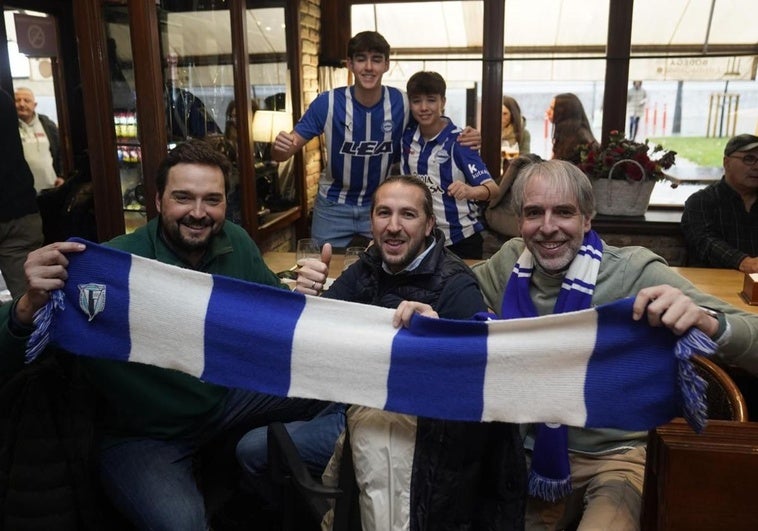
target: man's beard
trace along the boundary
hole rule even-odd
[[[406,253],[402,255],[388,255],[384,249],[380,242],[378,246],[382,259],[385,263],[401,270],[407,267],[426,247],[426,242],[427,238],[425,238],[420,241],[415,243],[413,246],[409,246]]]
[[[211,217],[207,217],[200,219],[195,219],[189,216],[185,216],[180,220],[168,223],[165,219],[161,219],[162,223],[164,237],[166,238],[168,244],[176,250],[182,252],[191,253],[205,250],[209,245],[211,240],[220,230],[223,222],[213,229],[214,221]],[[182,224],[192,228],[211,227],[212,229],[205,237],[199,238],[188,238],[182,234],[181,229]]]

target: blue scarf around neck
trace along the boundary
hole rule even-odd
[[[568,450],[568,440],[567,427],[561,424],[546,424],[542,423],[535,426],[535,440],[529,477],[529,494],[550,501],[556,501],[568,495],[572,491]],[[553,313],[565,313],[590,308],[603,251],[602,241],[594,231],[587,231],[579,251],[570,265],[562,283]],[[501,315],[503,319],[511,319],[529,317],[537,317],[538,313],[530,296],[531,277],[535,267],[533,254],[526,248],[515,265],[505,291],[502,304]]]

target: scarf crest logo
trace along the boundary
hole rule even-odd
[[[102,312],[105,308],[106,296],[106,287],[104,284],[90,283],[78,285],[79,291],[79,307],[88,317],[88,321],[92,321],[96,315]]]

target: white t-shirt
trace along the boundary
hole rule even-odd
[[[19,131],[22,141],[25,158],[33,174],[35,190],[39,193],[45,189],[54,187],[57,176],[54,169],[53,160],[50,150],[50,145],[49,140],[36,114],[29,125],[19,119]]]

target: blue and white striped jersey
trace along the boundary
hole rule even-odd
[[[382,99],[370,108],[363,107],[354,97],[354,86],[335,89],[322,93],[312,103],[294,129],[299,135],[308,140],[324,132],[326,138],[328,158],[326,168],[319,181],[319,194],[334,202],[355,205],[368,205],[378,184],[388,176],[392,164],[400,161],[400,144],[403,131],[409,121],[409,107],[406,93],[395,88],[384,86]]]
[[[459,144],[457,139],[462,130],[448,120],[448,124],[435,138],[428,141],[424,140],[417,125],[409,126],[404,133],[402,143],[402,173],[416,175],[426,183],[432,193],[434,210],[438,227],[445,233],[446,245],[454,244],[484,229],[480,221],[478,204],[474,201],[466,200],[457,200],[445,192],[453,181],[463,181],[473,187],[493,179],[477,151]]]

